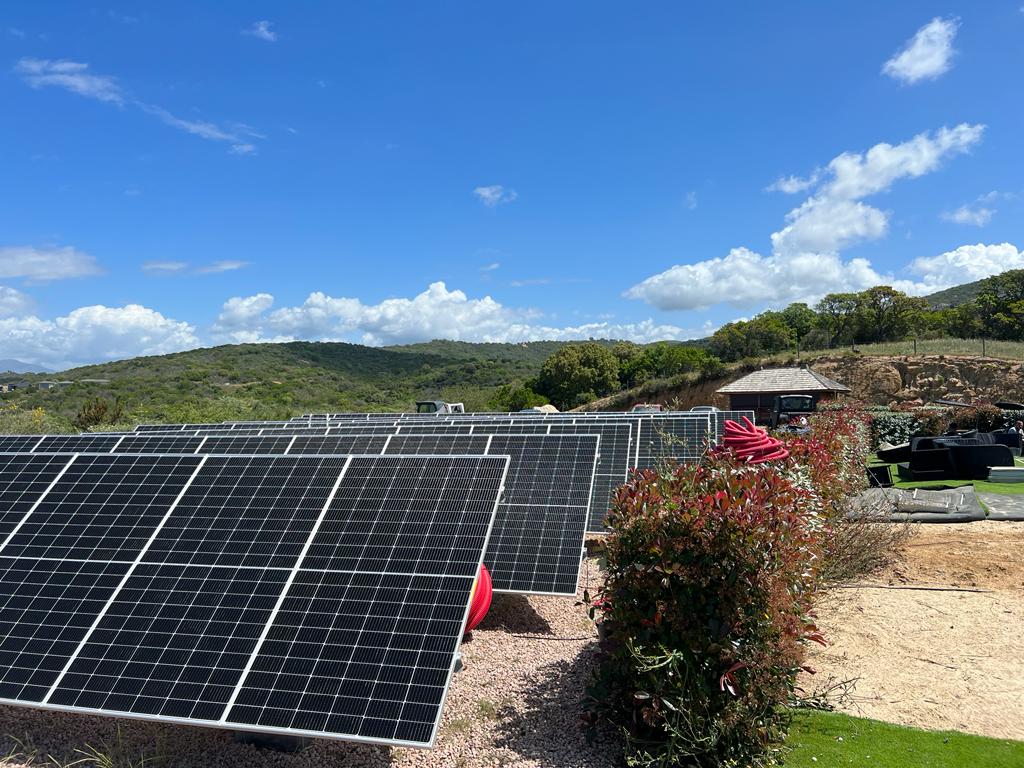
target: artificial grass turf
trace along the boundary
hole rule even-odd
[[[1024,742],[993,739],[950,731],[930,731],[894,725],[874,720],[852,717],[841,713],[808,711],[795,713],[786,746],[791,750],[783,761],[785,768],[826,768],[833,766],[869,766],[876,768],[1020,768],[1024,765]]]
[[[1024,495],[1024,483],[995,483],[987,481],[966,479],[962,480],[953,479],[935,480],[926,481],[900,480],[896,464],[889,464],[890,472],[893,479],[895,488],[906,489],[936,489],[953,488],[968,485],[973,486],[976,492],[1006,495]],[[870,466],[883,466],[887,464],[875,458],[869,461]],[[1015,460],[1016,466],[1024,466],[1020,458]]]

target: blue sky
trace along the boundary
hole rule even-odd
[[[0,15],[0,140],[4,183],[0,189],[0,356],[56,366],[218,343],[299,338],[395,343],[442,337],[486,341],[611,336],[645,340],[702,336],[724,322],[794,301],[886,282],[918,294],[1024,265],[1024,99],[1021,95],[1024,6],[1016,2],[656,3],[629,6],[602,2],[487,4],[422,2],[357,4],[188,3],[123,5],[67,4],[54,14],[40,4],[8,5]]]

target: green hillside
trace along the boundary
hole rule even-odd
[[[938,309],[957,307],[972,302],[987,289],[995,286],[997,276],[986,278],[976,281],[955,286],[929,295],[925,298],[931,308]],[[1007,275],[1011,273],[1001,273]]]
[[[259,418],[282,418],[308,411],[376,411],[410,409],[416,399],[441,399],[466,402],[467,408],[484,409],[497,386],[524,381],[537,373],[543,361],[564,342],[540,342],[524,344],[476,344],[442,341],[391,348],[378,348],[346,343],[310,342],[232,345],[92,365],[47,375],[0,375],[0,381],[23,379],[28,381],[67,380],[75,383],[59,391],[22,390],[0,396],[4,402],[25,409],[39,407],[56,416],[71,420],[84,403],[98,396],[121,401],[129,420],[190,421]],[[106,382],[81,382],[85,379],[102,379]]]

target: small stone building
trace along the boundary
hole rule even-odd
[[[811,395],[816,403],[835,399],[850,392],[847,386],[815,372],[807,367],[787,368],[761,369],[742,377],[718,389],[717,394],[728,398],[730,410],[754,410],[758,423],[767,422],[775,396],[792,394]]]

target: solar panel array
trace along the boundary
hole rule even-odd
[[[323,436],[235,437],[223,430],[207,436],[166,435],[150,432],[122,435],[66,435],[37,438],[20,443],[20,449],[37,453],[64,452],[267,454],[386,454],[507,455],[511,458],[506,494],[498,508],[493,533],[484,561],[490,571],[494,590],[504,592],[575,595],[578,580],[600,440],[599,435],[555,434],[456,434],[449,430],[415,434],[393,434],[356,434]]]
[[[419,746],[432,744],[476,579],[510,459],[496,456],[328,456],[0,453],[0,702],[289,735],[323,736]]]

